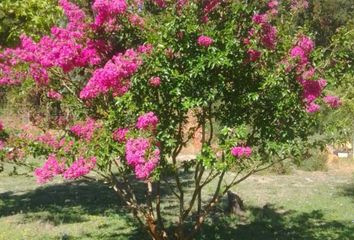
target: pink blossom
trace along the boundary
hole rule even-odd
[[[319,111],[320,110],[320,106],[319,105],[312,102],[308,104],[307,103],[306,110],[308,113],[314,113]]]
[[[326,96],[323,99],[326,104],[332,108],[337,108],[341,106],[342,104],[342,103],[339,97],[330,95]]]
[[[248,38],[244,38],[243,41],[244,45],[249,45],[250,43],[250,39]]]
[[[248,158],[250,157],[252,153],[252,149],[250,147],[246,146],[244,149],[244,155],[247,159]]]
[[[116,129],[113,133],[113,139],[118,142],[121,143],[126,141],[126,136],[129,131],[129,129],[125,128],[118,128],[120,129]]]
[[[315,70],[316,72],[315,68],[311,67],[309,69],[303,72],[302,77],[303,79],[308,80],[313,78],[315,74]]]
[[[291,9],[294,11],[307,9],[309,6],[308,0],[292,0],[291,3]]]
[[[56,150],[57,150],[64,146],[65,142],[65,140],[64,138],[60,140],[60,141],[55,138],[52,134],[48,133],[41,135],[36,138],[35,140],[43,144],[47,145],[47,146]]]
[[[74,144],[74,141],[70,140],[72,141],[69,141],[65,146],[64,144],[63,151],[66,153],[70,152]]]
[[[276,45],[277,35],[277,29],[273,26],[271,24],[265,23],[267,24],[263,24],[262,27],[261,41],[264,46],[269,49],[274,49]]]
[[[248,35],[249,37],[253,37],[255,35],[256,31],[254,28],[250,28],[252,29],[248,30]]]
[[[231,154],[236,157],[238,158],[242,158],[243,157],[248,158],[250,157],[252,153],[252,149],[250,147],[246,146],[247,147],[240,146],[236,146],[231,149]]]
[[[165,0],[153,0],[153,1],[157,6],[161,8],[165,8],[167,6]]]
[[[82,157],[80,157],[80,158],[73,162],[73,164],[63,173],[63,177],[66,179],[76,179],[88,174],[91,170],[95,168],[97,160],[96,161],[96,157],[92,157],[87,159],[85,159]]]
[[[160,157],[160,151],[157,149],[151,152],[151,145],[148,139],[140,138],[135,139],[128,139],[126,146],[126,158],[128,165],[134,168],[135,173],[138,179],[145,179],[149,177],[158,164]]]
[[[221,0],[207,0],[206,2],[205,0],[205,5],[203,9],[203,18],[202,16],[203,22],[207,22],[208,20],[208,15],[216,9],[217,7],[221,2]]]
[[[257,50],[253,49],[249,49],[247,52],[249,61],[251,62],[255,62],[260,58],[261,54],[261,52]]]
[[[214,42],[212,38],[211,38],[207,36],[203,35],[199,37],[197,43],[198,41],[198,45],[201,46],[208,47],[214,43],[212,42]]]
[[[36,64],[32,64],[30,67],[30,73],[32,77],[38,85],[48,85],[49,81],[49,77],[46,69],[42,67],[41,66]]]
[[[272,8],[274,9],[271,9],[268,11],[270,15],[274,15],[273,16],[278,14],[278,10],[276,8]]]
[[[13,51],[9,51],[9,49],[8,49],[3,52],[5,53],[0,53],[0,87],[3,86],[7,86],[16,85],[20,84],[23,80],[27,78],[26,74],[14,70],[16,65],[17,65],[17,60],[13,55]]]
[[[278,7],[279,2],[276,0],[272,0],[268,2],[268,7],[272,9]]]
[[[159,87],[161,83],[161,81],[160,77],[151,77],[149,81],[149,85],[153,87]]]
[[[110,60],[106,63],[104,67],[96,69],[86,85],[80,93],[80,98],[85,99],[90,99],[95,98],[101,94],[104,94],[110,91],[112,91],[115,96],[119,96],[125,94],[129,89],[130,84],[129,77],[133,75],[138,69],[142,62],[139,52],[132,49],[128,49],[124,54],[120,53],[116,55]],[[140,49],[142,51],[147,51],[152,49],[146,46],[141,46]]]
[[[153,50],[153,46],[150,44],[145,44],[138,46],[138,53],[142,54],[146,54],[147,55],[151,54]]]
[[[78,137],[83,139],[87,141],[90,141],[92,138],[95,131],[99,126],[94,119],[90,118],[88,118],[85,122],[78,124],[75,125],[70,128],[70,131],[76,135]]]
[[[51,89],[51,90],[47,92],[47,97],[54,100],[61,101],[63,97],[62,96],[59,92],[56,91]]]
[[[15,84],[30,76],[35,80],[38,85],[47,85],[49,81],[48,69],[52,67],[60,67],[64,72],[68,72],[77,67],[83,67],[89,65],[96,65],[101,61],[101,57],[98,51],[98,45],[93,41],[88,39],[85,33],[88,26],[85,21],[86,17],[84,12],[75,5],[66,0],[60,0],[59,2],[68,20],[68,24],[65,28],[57,27],[52,27],[50,35],[42,37],[38,43],[35,42],[30,38],[24,35],[20,36],[21,44],[17,49],[6,49],[3,54],[7,56],[7,60],[0,64],[0,70],[6,74],[0,80],[0,84]],[[29,72],[21,72],[17,73],[9,70],[18,64],[24,64],[31,66]]]
[[[95,21],[96,26],[101,26],[106,23],[114,22],[117,15],[124,14],[122,13],[126,12],[128,6],[126,1],[124,0],[95,0],[93,4],[92,8],[96,14]]]
[[[139,164],[135,166],[135,173],[138,179],[143,179],[141,180],[148,178],[157,166],[159,162],[160,158],[160,153],[159,149],[155,149],[149,159],[145,164]]]
[[[1,133],[4,129],[4,126],[1,120],[0,121],[0,131]]]
[[[293,58],[298,59],[300,64],[304,64],[308,63],[308,59],[307,55],[304,50],[300,47],[298,46],[296,46],[292,48],[290,52],[290,56]]]
[[[265,14],[255,14],[254,16],[253,14],[252,20],[254,23],[259,24],[263,24],[267,23],[268,19],[267,15]]]
[[[58,116],[55,120],[55,122],[58,126],[65,127],[68,123],[68,121],[65,116],[61,115],[62,116]]]
[[[302,50],[303,48],[304,53],[307,55],[311,53],[314,48],[314,43],[309,37],[305,36],[301,36],[298,41],[297,46],[301,48]]]
[[[136,14],[133,14],[129,16],[129,20],[132,25],[138,27],[143,27],[145,25],[145,21],[144,18],[143,18]]]
[[[177,10],[180,11],[187,3],[188,5],[189,0],[177,0]]]
[[[140,116],[139,117],[136,124],[136,127],[141,130],[144,129],[155,129],[159,121],[158,117],[152,112],[149,112]]]
[[[64,164],[58,162],[58,161],[55,155],[51,154],[48,158],[47,160],[41,168],[36,168],[34,172],[35,175],[39,184],[43,184],[49,181],[53,180],[54,177],[64,172],[65,170]]]
[[[309,63],[309,58],[312,51],[313,51],[314,45],[313,41],[307,36],[301,36],[298,40],[296,44],[290,51],[290,57],[297,60],[296,64],[296,71],[297,75],[296,78],[303,88],[303,98],[306,105],[306,111],[310,113],[316,112],[320,110],[320,106],[313,102],[321,95],[322,91],[327,84],[326,80],[322,79],[316,80],[312,80],[315,74],[315,70]],[[289,68],[293,68],[290,65]]]
[[[274,49],[276,45],[277,37],[277,31],[276,27],[275,27],[269,23],[268,22],[268,15],[266,14],[257,14],[253,15],[252,20],[255,24],[257,24],[261,26],[261,30],[259,36],[261,42],[266,48],[270,49]],[[253,37],[255,33],[255,29],[251,29],[248,34],[249,38]]]
[[[304,100],[309,103],[312,102],[320,96],[322,91],[326,85],[326,80],[322,79],[318,80],[304,80],[301,82],[301,86],[302,84],[304,90],[303,95]]]
[[[4,149],[5,147],[5,142],[2,140],[0,140],[0,151]]]
[[[63,9],[65,14],[69,21],[68,28],[69,30],[73,30],[75,31],[78,29],[82,29],[84,25],[83,24],[85,21],[86,16],[83,10],[82,11],[79,7],[72,3],[66,0],[59,0],[59,4],[62,8]]]

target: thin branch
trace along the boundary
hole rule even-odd
[[[180,199],[180,195],[175,191],[174,190],[170,183],[169,183],[167,179],[163,179],[163,180],[169,188],[174,195],[179,199]]]

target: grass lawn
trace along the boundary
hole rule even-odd
[[[248,210],[243,217],[222,215],[222,204],[207,222],[201,234],[197,239],[246,239],[264,240],[277,239],[339,239],[354,239],[354,176],[352,172],[331,171],[327,172],[307,172],[297,171],[289,175],[261,175],[253,176],[234,189],[242,198]],[[111,190],[102,184],[89,182],[83,180],[74,182],[64,182],[59,179],[50,184],[42,186],[37,185],[34,178],[23,175],[9,177],[8,172],[0,173],[0,240],[25,239],[133,239],[142,240],[146,239],[147,234],[138,230],[133,220]],[[163,206],[166,210],[170,207],[170,203],[165,202]]]

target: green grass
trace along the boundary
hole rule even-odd
[[[354,239],[354,183],[354,178],[352,174],[337,172],[308,172],[296,171],[290,175],[260,175],[254,176],[242,183],[234,189],[243,199],[247,208],[245,216],[240,217],[223,215],[224,203],[216,210],[206,223],[201,234],[197,239],[239,239],[243,240],[298,239]],[[138,229],[137,225],[121,202],[117,198],[113,191],[103,184],[85,181],[67,182],[57,179],[53,183],[42,186],[37,185],[33,177],[22,175],[9,177],[7,173],[0,173],[0,239],[8,240],[17,239],[134,239],[141,240],[148,239],[146,233]],[[164,210],[170,209],[170,214],[174,213],[170,198],[163,205]]]

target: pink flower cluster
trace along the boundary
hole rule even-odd
[[[41,135],[36,138],[35,140],[52,148],[56,150],[57,150],[63,147],[65,144],[66,143],[65,138],[60,139],[62,140],[57,140],[52,134],[48,133]]]
[[[84,23],[86,16],[83,10],[82,10],[76,5],[66,0],[59,0],[59,4],[62,8],[64,11],[69,23],[68,24],[67,29],[70,31],[75,31],[80,30],[82,31],[84,27],[83,23]]]
[[[78,137],[87,141],[89,141],[91,140],[96,129],[99,128],[99,124],[97,124],[95,120],[91,118],[88,118],[85,122],[78,124],[75,125],[70,128],[70,131],[76,135]]]
[[[97,48],[100,44],[87,38],[85,31],[90,27],[85,22],[86,17],[84,12],[75,5],[65,0],[60,0],[59,2],[65,13],[68,19],[68,23],[65,28],[55,27],[51,28],[51,35],[42,37],[37,44],[30,38],[25,35],[21,36],[21,46],[15,49],[8,49],[3,53],[12,60],[7,61],[7,66],[12,68],[18,64],[23,63],[28,64],[30,68],[29,74],[39,85],[48,84],[49,80],[48,69],[52,67],[60,67],[64,72],[68,72],[78,67],[83,67],[89,65],[96,65],[101,61],[101,57]],[[8,79],[10,76],[15,77],[19,74],[11,72],[3,66],[0,66],[3,72],[5,71],[7,78],[2,78],[0,82],[5,82],[5,80],[11,84]],[[24,72],[18,76],[19,78],[14,82],[22,81]]]
[[[249,45],[252,38],[256,38],[266,48],[271,50],[276,47],[277,39],[277,31],[276,27],[270,24],[271,16],[277,14],[278,1],[273,0],[273,1],[268,2],[268,7],[271,9],[265,13],[261,14],[255,14],[252,18],[252,22],[260,27],[260,32],[253,28],[248,31],[248,35],[243,41],[244,45]],[[258,50],[252,48],[247,51],[248,57],[247,62],[254,62],[258,60],[261,56],[261,52]]]
[[[44,164],[41,168],[37,168],[35,169],[34,174],[36,176],[38,184],[43,184],[49,181],[53,180],[53,178],[57,175],[62,174],[65,170],[64,164],[63,163],[59,163],[55,155],[51,154],[53,155],[50,155]]]
[[[246,146],[247,147],[240,146],[236,146],[231,149],[231,154],[236,157],[238,158],[242,158],[243,157],[248,158],[250,157],[252,153],[252,149],[250,147]]]
[[[160,160],[160,153],[159,149],[151,150],[151,144],[148,139],[140,138],[135,139],[128,139],[126,146],[126,158],[128,165],[134,168],[135,174],[137,178],[143,180],[149,177],[154,170],[158,164]]]
[[[202,21],[205,23],[209,21],[209,14],[214,11],[221,2],[221,0],[209,0],[205,1],[205,6],[204,4],[203,12]]]
[[[306,66],[309,62],[309,57],[314,48],[314,45],[313,41],[309,38],[305,36],[301,36],[298,41],[296,45],[291,49],[290,54],[291,57],[297,59],[299,62],[299,67]]]
[[[136,14],[133,14],[129,16],[129,21],[133,26],[140,27],[140,28],[144,27],[145,23],[145,22],[144,18],[143,18]]]
[[[267,14],[255,14],[254,16],[253,14],[252,21],[256,24],[260,25],[262,24],[266,24],[268,22],[268,18]]]
[[[165,8],[167,5],[165,0],[153,0],[154,4],[155,4],[159,7],[161,8]]]
[[[247,52],[248,56],[250,62],[255,62],[260,58],[261,54],[261,52],[257,50],[251,49],[250,48]]]
[[[8,49],[1,53],[0,54],[0,86],[6,86],[17,85],[21,83],[25,78],[26,80],[26,74],[19,72],[14,71],[13,69],[18,63],[17,59],[14,58],[12,50]]]
[[[320,110],[320,106],[314,102],[321,95],[322,91],[326,85],[327,81],[323,79],[318,79],[320,80],[303,80],[299,83],[303,86],[303,97],[306,104],[306,108],[307,112],[312,113],[316,112]]]
[[[265,14],[256,14],[252,17],[252,21],[256,24],[261,26],[261,31],[259,35],[261,43],[263,44],[263,46],[269,49],[274,49],[276,45],[277,35],[277,30],[274,26],[269,23],[268,18],[269,20],[269,15]]]
[[[59,162],[57,158],[54,154],[50,154],[42,167],[35,169],[34,174],[36,176],[38,184],[43,184],[48,182],[52,180],[56,176],[62,174],[64,178],[69,179],[76,179],[89,173],[96,165],[96,158],[92,157],[88,159],[85,159],[81,157],[72,164],[69,168],[65,168],[64,162]]]
[[[92,8],[96,14],[95,20],[95,24],[98,26],[102,26],[106,23],[110,24],[114,24],[118,15],[122,14],[127,11],[128,6],[126,0],[95,0],[93,5]]]
[[[199,36],[197,41],[199,46],[209,47],[209,46],[213,44],[214,40],[211,38],[207,36],[203,35],[201,36]]]
[[[4,149],[5,147],[5,142],[2,140],[0,140],[0,151]]]
[[[309,103],[313,102],[319,97],[320,97],[322,91],[326,85],[327,83],[327,81],[323,79],[318,79],[320,80],[303,80],[300,82],[304,89],[303,96],[303,97],[307,103]]]
[[[179,13],[185,5],[188,4],[189,0],[177,0],[176,8]]]
[[[261,37],[261,41],[264,46],[269,49],[274,49],[276,45],[277,35],[277,29],[273,26],[270,24],[263,24],[262,27]]]
[[[271,9],[277,8],[279,4],[280,3],[276,0],[272,0],[268,2],[268,7]]]
[[[148,80],[150,81],[148,82],[150,86],[155,87],[159,87],[161,83],[161,81],[160,77],[152,77]]]
[[[76,179],[88,174],[91,170],[95,168],[97,160],[96,161],[96,157],[92,157],[87,159],[85,159],[82,157],[80,157],[80,158],[73,162],[73,163],[68,169],[67,168],[63,174],[63,177],[66,179]]]
[[[307,9],[309,7],[309,3],[308,0],[292,0],[291,3],[291,9],[294,11]]]
[[[269,10],[266,12],[270,15],[277,15],[278,13],[278,8],[279,2],[276,0],[271,0],[268,2],[268,6]]]
[[[138,67],[142,64],[142,60],[140,54],[145,53],[149,53],[151,50],[151,45],[141,45],[138,50],[128,49],[124,54],[120,53],[115,56],[109,61],[105,65],[103,68],[96,69],[86,85],[80,93],[80,98],[85,99],[90,99],[95,98],[101,94],[105,94],[111,90],[114,96],[119,96],[125,94],[129,89],[130,83],[128,79],[137,71]]]
[[[326,104],[332,108],[337,108],[341,106],[342,104],[342,103],[339,97],[330,95],[326,96],[323,99]]]
[[[113,139],[118,142],[121,143],[126,142],[126,136],[129,131],[129,129],[125,128],[120,128],[116,129],[113,133]]]
[[[327,80],[323,79],[314,80],[315,70],[311,65],[310,60],[310,55],[314,48],[314,43],[311,39],[306,36],[300,36],[296,44],[290,51],[290,57],[296,60],[296,69],[297,79],[303,88],[303,98],[306,105],[306,111],[310,113],[316,112],[320,110],[320,106],[314,102],[315,100],[320,97],[323,90],[327,84]]]
[[[50,89],[47,93],[47,97],[54,100],[59,101],[61,101],[63,97],[60,93],[56,91],[51,89],[51,91]]]
[[[152,112],[149,112],[140,116],[139,117],[136,124],[136,128],[141,130],[146,129],[150,129],[154,130],[159,122],[159,120],[157,116]]]

